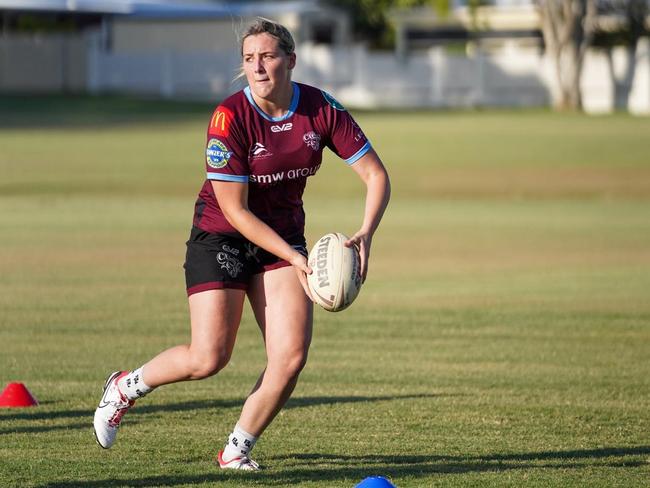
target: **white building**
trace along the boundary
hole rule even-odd
[[[335,9],[321,7],[316,0],[303,0],[274,2],[254,1],[235,2],[198,0],[189,1],[157,0],[0,0],[1,32],[0,39],[0,92],[119,91],[162,92],[168,94],[169,82],[167,71],[171,62],[190,67],[203,56],[207,65],[217,52],[219,65],[213,68],[229,74],[222,81],[206,78],[204,70],[180,68],[189,86],[180,87],[178,78],[174,80],[175,94],[183,91],[200,95],[219,93],[227,87],[238,63],[237,39],[244,27],[257,16],[267,17],[282,23],[291,30],[298,43],[316,43],[342,47],[350,44],[350,26],[348,16]],[[66,32],[23,33],[11,27],[26,18],[30,21],[47,25],[55,22],[68,28]]]

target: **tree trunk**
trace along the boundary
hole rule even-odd
[[[629,99],[636,70],[637,60],[636,58],[638,39],[631,45],[627,46],[625,50],[626,54],[625,74],[620,78],[616,74],[613,57],[613,46],[608,47],[606,51],[609,71],[613,89],[613,94],[614,107],[619,110],[628,110]]]
[[[639,39],[646,34],[646,20],[649,8],[646,0],[627,0],[624,5],[624,11],[627,23],[627,32],[626,59],[625,71],[622,77],[618,77],[615,70],[613,56],[613,46],[609,46],[606,51],[610,76],[613,88],[614,105],[616,109],[627,110],[629,103],[629,99],[636,71],[637,59],[637,52]]]
[[[580,80],[584,58],[586,51],[592,40],[595,28],[596,8],[595,0],[539,0],[539,5],[543,34],[547,50],[555,64],[557,81],[559,92],[554,102],[554,107],[559,110],[582,110],[582,99],[580,85]]]

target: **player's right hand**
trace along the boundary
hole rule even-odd
[[[297,274],[299,280],[308,298],[313,302],[315,302],[310,292],[309,287],[307,281],[307,275],[313,273],[307,262],[307,258],[303,255],[297,252],[295,254],[289,262],[290,262]]]

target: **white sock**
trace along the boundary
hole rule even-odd
[[[233,431],[230,435],[227,443],[224,449],[223,458],[226,462],[240,456],[248,456],[249,453],[253,448],[258,438],[250,434],[241,428],[241,426],[237,423]]]
[[[130,372],[119,380],[118,383],[119,390],[130,400],[136,400],[143,397],[154,389],[144,383],[143,378],[143,366],[137,369]]]

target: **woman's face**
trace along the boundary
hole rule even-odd
[[[252,91],[258,98],[270,101],[280,101],[287,91],[291,92],[291,70],[295,65],[295,54],[287,55],[279,46],[276,38],[266,33],[248,36],[244,39],[242,48],[243,60],[243,68],[249,85]]]

